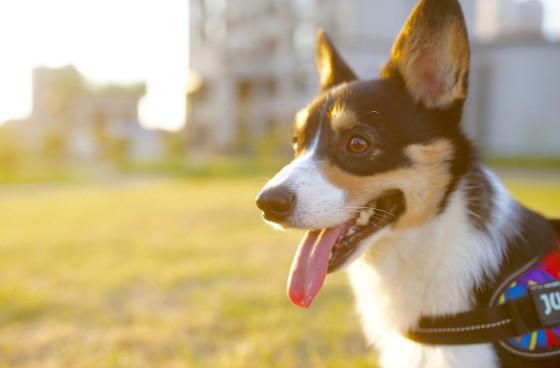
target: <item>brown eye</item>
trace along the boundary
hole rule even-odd
[[[369,143],[367,140],[360,136],[356,136],[351,138],[348,142],[348,147],[347,145],[348,150],[352,153],[356,153],[357,154],[365,152],[369,147]]]

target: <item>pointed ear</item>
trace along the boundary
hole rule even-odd
[[[320,29],[317,34],[316,62],[320,78],[320,86],[321,90],[326,90],[339,84],[357,79],[354,73],[341,57],[326,34]]]
[[[421,0],[404,26],[393,47],[391,58],[389,62],[382,71],[382,78],[400,76],[415,99],[429,108],[446,108],[456,101],[464,101],[467,95],[470,58],[470,52],[466,27],[462,11],[457,0]]]

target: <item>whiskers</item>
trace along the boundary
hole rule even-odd
[[[368,206],[360,206],[356,207],[352,206],[345,206],[344,209],[348,210],[353,211],[352,218],[356,220],[362,219],[361,210],[370,210],[374,212],[368,214],[368,220],[366,223],[360,224],[360,226],[373,225],[378,229],[384,228],[387,223],[387,217],[389,217],[393,220],[397,219],[397,216],[390,212],[382,209]]]
[[[373,207],[363,206],[361,207],[345,206],[344,209],[357,211],[370,209],[374,211],[373,215],[371,216],[376,215],[382,217],[385,215],[389,215],[390,216],[396,220],[396,216],[392,213],[388,211],[381,209]],[[383,215],[378,214],[377,212],[381,212]]]

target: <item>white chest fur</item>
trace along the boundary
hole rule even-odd
[[[356,296],[357,307],[362,319],[362,325],[367,338],[379,350],[381,366],[388,368],[493,368],[497,366],[495,353],[491,345],[476,345],[456,347],[427,346],[418,344],[402,337],[402,333],[415,325],[422,315],[435,315],[461,312],[471,309],[473,291],[484,275],[496,273],[501,262],[504,245],[515,215],[513,202],[500,184],[494,181],[492,186],[497,190],[495,200],[498,204],[493,211],[489,234],[484,234],[474,229],[468,221],[468,213],[462,189],[453,193],[448,207],[442,215],[422,227],[404,231],[386,231],[371,240],[372,244],[361,258],[354,262],[348,269],[350,280]]]

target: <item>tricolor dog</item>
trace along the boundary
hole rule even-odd
[[[557,311],[560,271],[557,235],[551,222],[517,203],[493,173],[483,166],[461,127],[463,107],[467,97],[470,55],[467,31],[458,0],[421,0],[398,36],[388,61],[376,80],[359,81],[323,32],[318,33],[317,64],[320,77],[320,95],[296,114],[293,144],[295,159],[268,182],[258,196],[257,203],[267,221],[286,228],[299,228],[307,230],[296,252],[288,279],[288,296],[294,304],[308,308],[319,292],[328,273],[345,268],[348,272],[366,338],[378,350],[381,366],[389,368],[433,368],[560,367],[560,320]]]

